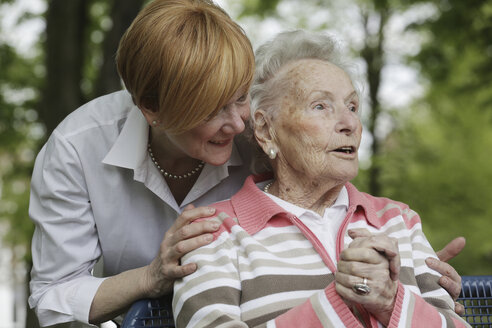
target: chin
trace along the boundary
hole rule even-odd
[[[215,166],[220,166],[224,164],[230,159],[232,152],[230,151],[225,154],[207,154],[202,160],[206,163]]]

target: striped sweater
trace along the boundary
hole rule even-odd
[[[212,219],[221,221],[221,227],[214,235],[213,242],[186,255],[182,260],[182,264],[196,262],[198,267],[196,272],[177,281],[174,286],[173,310],[177,327],[366,327],[378,327],[382,326],[360,306],[352,310],[335,291],[334,273],[339,254],[352,240],[347,233],[348,228],[365,228],[374,233],[384,233],[398,239],[401,262],[400,278],[394,310],[388,327],[462,327],[469,326],[453,312],[454,302],[444,289],[438,285],[439,274],[427,267],[424,261],[428,256],[437,257],[423,233],[419,216],[404,204],[383,198],[377,198],[361,192],[348,182],[346,186],[349,196],[349,209],[337,235],[336,250],[337,258],[332,260],[317,238],[298,218],[282,209],[255,185],[261,177],[250,176],[240,191],[230,199],[213,205],[217,211]]]

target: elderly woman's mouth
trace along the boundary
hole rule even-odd
[[[352,146],[345,146],[338,148],[333,151],[342,153],[351,154],[355,152],[356,150],[356,148]]]

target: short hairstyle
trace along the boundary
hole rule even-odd
[[[154,0],[139,13],[120,41],[116,59],[119,74],[137,106],[144,107],[157,111],[162,127],[169,133],[178,134],[194,128],[207,118],[215,115],[241,87],[245,87],[245,92],[249,90],[254,72],[254,55],[251,44],[241,27],[233,21],[225,11],[210,0]]]
[[[286,32],[279,33],[276,37],[260,46],[256,51],[256,70],[250,93],[251,97],[251,106],[250,125],[246,133],[251,142],[256,143],[254,140],[254,131],[255,121],[254,114],[258,109],[262,109],[269,115],[274,115],[277,109],[278,92],[284,90],[283,86],[287,81],[283,81],[281,76],[278,75],[279,71],[288,64],[297,61],[305,59],[316,59],[329,62],[337,66],[346,72],[349,76],[360,99],[361,93],[361,86],[353,66],[346,63],[342,60],[342,56],[337,40],[331,36],[319,33],[308,32],[301,30],[295,30]],[[263,152],[259,145],[251,167],[253,172],[258,173],[267,170],[271,170],[268,158]],[[360,111],[360,101],[359,103],[359,113]]]

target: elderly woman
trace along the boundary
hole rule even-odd
[[[329,37],[298,32],[282,33],[272,41],[260,47],[257,53],[257,73],[252,88],[252,121],[256,140],[268,159],[274,174],[250,176],[240,191],[229,200],[215,204],[216,213],[211,220],[222,223],[212,242],[182,257],[183,264],[196,261],[198,268],[196,272],[175,283],[173,307],[177,327],[377,327],[381,325],[392,327],[438,327],[467,325],[454,311],[453,299],[438,284],[439,274],[425,266],[425,259],[436,255],[423,234],[419,216],[404,204],[359,192],[350,182],[358,173],[358,152],[362,131],[359,96],[349,75],[337,56],[335,44]]]

